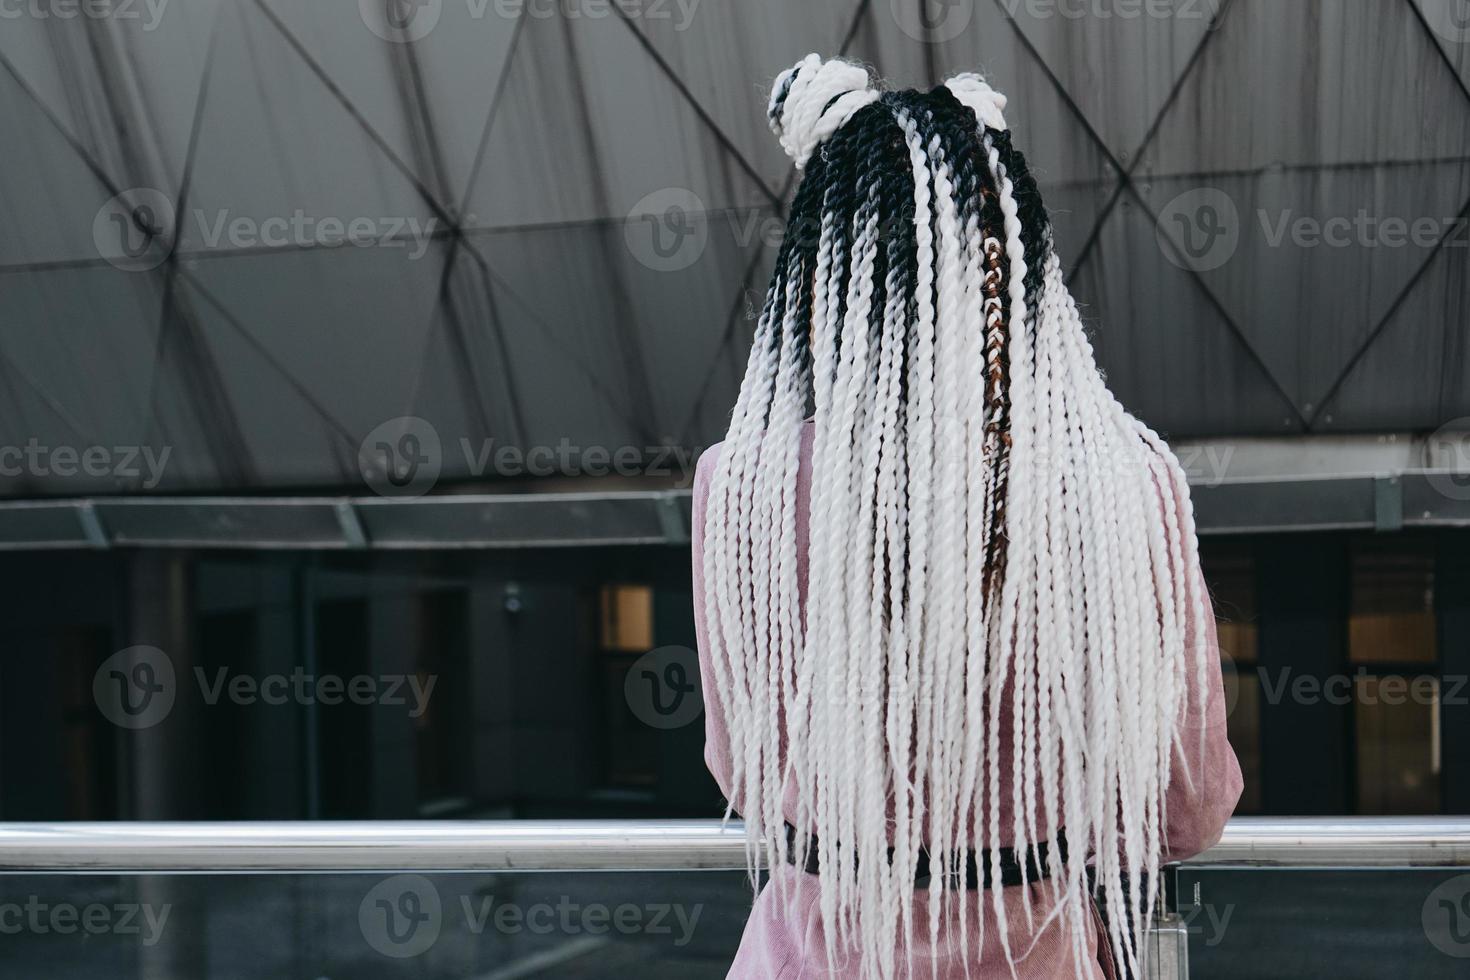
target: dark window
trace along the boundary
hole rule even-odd
[[[656,785],[658,764],[658,732],[639,720],[628,705],[625,690],[626,677],[640,656],[654,647],[653,589],[648,585],[617,583],[603,586],[600,591],[600,651],[604,716],[606,721],[605,780],[612,787],[645,788]]]
[[[1395,538],[1356,540],[1352,553],[1348,660],[1354,672],[1353,699],[1356,768],[1356,810],[1362,814],[1427,814],[1441,811],[1440,700],[1436,635],[1434,553],[1429,543]]]

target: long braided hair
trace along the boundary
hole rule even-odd
[[[1124,410],[1105,386],[1055,252],[1041,199],[1001,115],[1006,101],[977,75],[963,73],[931,91],[876,92],[862,66],[811,55],[778,77],[768,111],[772,128],[803,174],[706,506],[703,566],[716,695],[726,709],[735,773],[731,796],[746,821],[751,865],[816,862],[829,963],[859,956],[863,978],[896,976],[897,943],[923,929],[933,942],[956,911],[963,956],[987,920],[962,871],[972,848],[988,848],[992,879],[1000,881],[1000,842],[1045,871],[1052,915],[1065,921],[1077,963],[1085,962],[1089,893],[1097,892],[1110,909],[1107,940],[1119,960],[1139,969],[1141,927],[1156,896],[1170,766],[1192,669],[1205,689],[1204,601],[1184,473],[1160,438]],[[806,606],[798,605],[797,484],[802,426],[813,422]],[[915,878],[922,857],[931,868],[927,922],[915,922]],[[1008,960],[1015,960],[999,886],[989,896]],[[1063,827],[1069,847],[1046,846]]]

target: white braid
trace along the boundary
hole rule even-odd
[[[905,135],[914,181],[914,207],[917,248],[917,272],[914,288],[916,313],[908,379],[912,414],[908,423],[907,466],[909,485],[924,487],[923,492],[909,495],[908,561],[905,576],[908,592],[905,612],[906,630],[904,637],[911,697],[916,698],[916,721],[913,758],[914,781],[908,818],[909,839],[895,841],[895,863],[901,868],[915,867],[918,859],[918,844],[928,807],[927,790],[935,789],[925,777],[933,744],[934,678],[939,657],[926,655],[935,636],[935,617],[927,605],[930,512],[933,505],[929,491],[934,485],[934,418],[935,316],[932,292],[934,278],[932,229],[929,222],[931,193],[929,165],[914,118],[900,111],[896,119]],[[936,925],[931,915],[930,940],[936,938]]]

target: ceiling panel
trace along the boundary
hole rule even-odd
[[[606,5],[600,15],[570,16],[563,5],[430,0],[395,34],[380,17],[389,6],[348,0],[135,4],[141,19],[8,17],[0,37],[0,128],[0,197],[0,389],[0,443],[136,444],[171,453],[162,489],[361,488],[357,451],[370,432],[413,415],[436,427],[447,478],[477,475],[462,447],[703,445],[723,435],[796,176],[765,125],[769,80],[806,53],[846,49],[892,86],[929,86],[958,71],[981,70],[1011,101],[1005,113],[1038,181],[1108,380],[1125,404],[1174,437],[1422,428],[1470,413],[1464,230],[1445,247],[1383,240],[1396,222],[1454,232],[1470,198],[1470,32],[1460,0],[1234,0],[1213,33],[1214,0],[1142,5],[1131,19],[1054,3],[733,2]],[[137,479],[57,480],[30,474],[0,481],[0,495],[138,490]]]

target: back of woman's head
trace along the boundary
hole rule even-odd
[[[1192,515],[1182,470],[1157,435],[1126,413],[1105,387],[1055,253],[1042,201],[1001,115],[1006,101],[975,74],[959,75],[931,91],[876,91],[862,66],[810,56],[777,78],[768,110],[772,128],[802,173],[707,506],[703,566],[717,696],[729,717],[736,804],[773,866],[816,849],[829,957],[860,956],[864,975],[894,976],[896,941],[921,929],[936,940],[946,912],[958,912],[960,942],[984,920],[962,874],[933,874],[926,922],[914,922],[914,878],[925,849],[932,869],[964,868],[968,849],[1008,843],[1033,858],[1081,963],[1086,939],[1087,863],[1111,910],[1108,938],[1119,958],[1137,964],[1137,930],[1152,902],[1166,816],[1162,809],[1189,671],[1204,670],[1205,641],[1185,628],[1203,621]],[[799,608],[796,486],[802,423],[813,420],[806,604]],[[782,799],[793,786],[800,811],[788,844]],[[999,886],[989,896],[1002,929],[1008,929]]]

